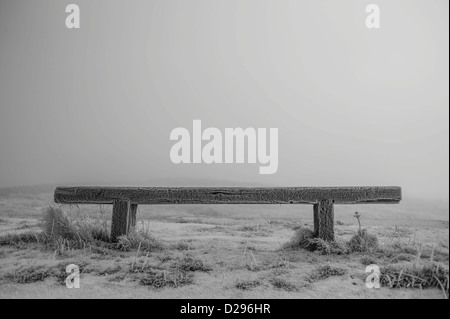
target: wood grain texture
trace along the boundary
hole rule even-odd
[[[314,205],[314,213],[317,209],[317,213],[318,221],[315,220],[315,231],[317,228],[317,234],[316,236],[324,240],[330,241],[334,241],[335,237],[334,232],[334,206],[332,200],[321,200],[318,204]]]
[[[319,212],[319,204],[314,204],[313,207],[313,212],[314,230],[314,237],[318,237],[319,235],[319,229],[320,225],[319,223],[320,219]]]
[[[136,226],[137,216],[137,209],[138,205],[136,204],[130,204],[130,207],[128,219],[128,230],[132,229]]]
[[[129,228],[129,211],[130,205],[129,201],[123,200],[115,200],[113,203],[112,219],[111,228],[111,234],[110,236],[112,241],[117,241],[118,237],[124,235],[128,234]]]
[[[116,200],[126,200],[134,204],[170,204],[174,205],[183,204],[315,204],[324,199],[333,200],[335,204],[380,203],[398,203],[402,196],[400,187],[287,187],[265,188],[225,187],[213,187],[209,188],[201,187],[168,188],[158,187],[73,187],[59,187],[55,189],[54,199],[56,203],[69,204],[111,204]]]

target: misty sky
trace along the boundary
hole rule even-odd
[[[437,197],[448,199],[449,185],[449,33],[449,3],[445,0],[350,1],[320,0],[156,0],[144,1],[130,0],[60,1],[0,0],[0,187],[49,183],[131,184],[161,179],[212,179],[283,186],[398,185],[403,187],[405,196]],[[201,119],[203,127],[279,128],[279,169],[275,175],[258,175],[258,164],[175,165],[170,160],[169,153],[173,143],[169,138],[171,130],[177,127],[191,128],[194,119]],[[381,7],[381,29],[371,31],[365,27],[365,6],[375,2]],[[65,26],[65,6],[74,2],[81,7],[81,30],[68,30]]]

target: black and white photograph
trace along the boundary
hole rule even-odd
[[[299,299],[449,299],[449,1],[441,0],[0,0],[0,299],[147,299],[149,306],[170,318],[197,317],[235,317],[282,318],[282,310],[299,308]]]

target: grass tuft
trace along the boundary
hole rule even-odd
[[[153,270],[151,271],[147,271],[144,277],[140,279],[139,283],[144,286],[148,286],[152,287],[156,289],[160,289],[167,286],[170,287],[175,288],[191,284],[193,283],[193,276],[192,274],[180,271],[169,272],[163,271],[157,271]]]
[[[79,235],[75,226],[75,225],[61,209],[53,207],[49,207],[43,211],[44,213],[41,226],[42,224],[43,233],[49,238],[54,238],[56,239],[61,238],[69,240],[79,240]]]
[[[0,247],[3,246],[14,246],[19,247],[25,244],[39,243],[45,241],[45,237],[42,236],[42,234],[35,232],[28,232],[24,233],[18,233],[8,234],[1,236],[0,237]]]
[[[310,240],[310,251],[315,251],[320,253],[323,255],[339,255],[344,254],[347,252],[345,247],[340,243],[336,241],[328,241],[318,238],[314,238]]]
[[[283,249],[304,249],[313,252],[318,252],[324,255],[328,255],[335,254],[337,255],[345,253],[346,251],[345,247],[341,244],[335,241],[327,241],[319,238],[315,238],[313,231],[305,227],[301,227],[297,229],[292,238],[289,242],[283,245]]]
[[[22,268],[12,272],[8,273],[3,276],[3,278],[9,281],[20,284],[25,284],[43,281],[52,275],[52,271],[46,267],[40,266],[32,266],[28,267]]]
[[[381,268],[381,272],[380,281],[382,285],[392,288],[426,288],[433,287],[441,289],[447,298],[449,294],[449,271],[448,267],[436,262],[427,261],[423,261],[418,263],[412,263],[400,265],[390,265]]]
[[[279,278],[272,278],[270,281],[271,284],[277,289],[283,290],[291,292],[296,291],[298,291],[298,289],[295,285],[290,283],[283,279]]]
[[[127,235],[118,237],[118,241],[116,245],[116,248],[122,251],[127,252],[133,251],[139,249],[144,252],[149,252],[162,249],[163,246],[162,243],[147,232],[141,231],[132,231]]]
[[[283,247],[285,249],[300,249],[298,248],[309,250],[311,249],[310,244],[311,246],[311,240],[315,239],[314,238],[314,234],[313,231],[305,227],[299,227],[295,232],[292,238],[289,242],[284,244]]]
[[[178,242],[174,244],[173,243],[172,248],[180,251],[190,250],[188,249],[190,249],[190,245],[188,243],[184,242]]]
[[[363,256],[360,260],[361,264],[365,266],[371,265],[374,264],[378,264],[378,260],[377,259],[370,256]]]
[[[233,286],[237,289],[247,291],[255,288],[259,286],[261,286],[262,282],[258,280],[247,280],[243,281],[239,281]]]
[[[207,272],[212,271],[212,267],[209,265],[205,264],[202,260],[190,257],[191,256],[186,256],[178,262],[179,263],[175,265],[175,267],[184,272],[192,271],[190,272],[198,271]]]
[[[348,270],[338,267],[331,266],[329,265],[324,265],[326,266],[321,266],[317,268],[309,278],[310,281],[313,282],[326,279],[330,277],[337,276],[342,276],[346,274]]]
[[[354,253],[371,252],[377,249],[378,247],[378,238],[374,235],[369,234],[367,230],[363,229],[356,234],[351,238],[347,244],[347,245],[349,252]]]
[[[43,219],[41,225],[43,230],[43,234],[47,239],[48,243],[52,243],[58,247],[63,249],[63,246],[67,246],[68,249],[80,249],[99,241],[109,242],[109,233],[106,220],[98,219],[93,219],[86,216],[81,216],[77,218],[71,219],[60,208],[48,207],[44,212]]]

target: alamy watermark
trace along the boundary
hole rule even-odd
[[[192,135],[189,130],[181,127],[173,129],[170,135],[170,141],[177,141],[172,147],[170,151],[170,159],[175,164],[188,164],[192,163],[197,164],[201,163],[210,164],[230,164],[235,163],[240,164],[244,163],[255,164],[260,163],[259,174],[273,174],[277,172],[278,168],[278,128],[260,128],[256,129],[252,128],[225,128],[223,133],[218,128],[210,127],[203,130],[201,120],[193,120]]]
[[[80,270],[78,266],[74,264],[71,264],[66,267],[66,273],[70,274],[66,279],[66,287],[70,289],[74,288],[79,289],[80,287]]]
[[[366,267],[366,273],[370,273],[366,279],[366,287],[369,289],[374,289],[372,288],[378,289],[381,287],[380,282],[380,274],[381,274],[379,266],[375,264],[371,264]]]
[[[365,22],[367,29],[380,29],[380,9],[379,5],[375,4],[370,4],[366,6],[365,11],[367,14]],[[80,7],[76,4],[70,4],[66,6],[65,12],[69,14],[66,17],[65,24],[68,29],[80,29]]]

